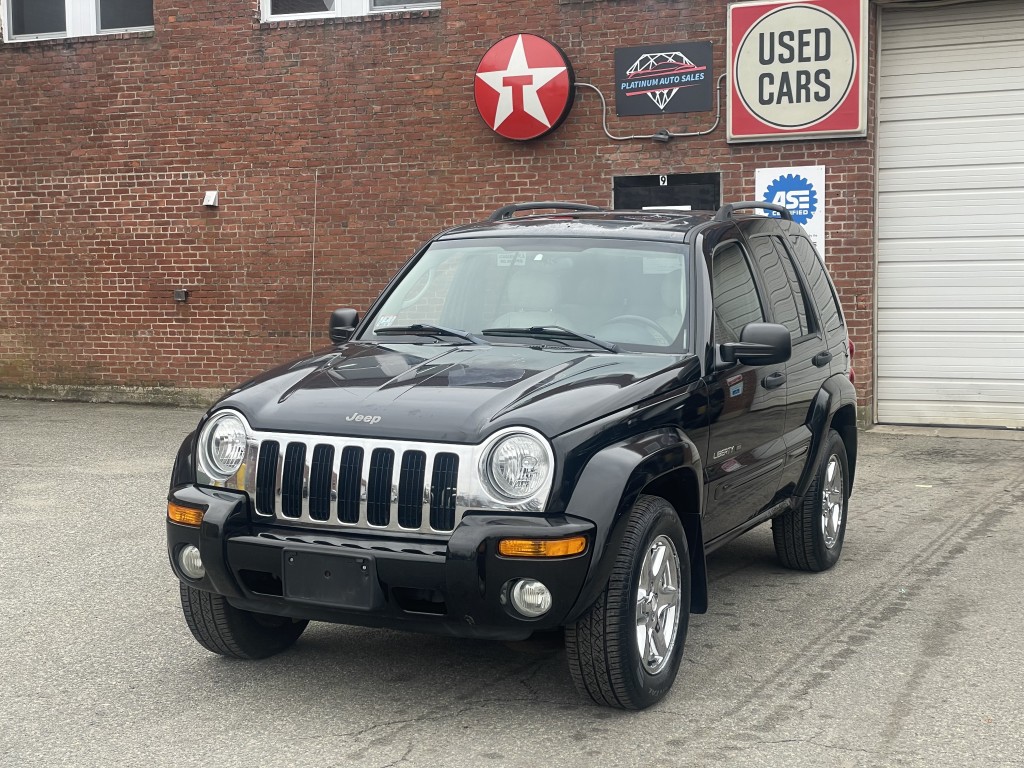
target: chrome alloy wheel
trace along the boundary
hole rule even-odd
[[[646,553],[641,569],[636,602],[636,643],[645,671],[653,675],[663,670],[671,657],[676,640],[679,621],[679,606],[680,562],[675,544],[668,536],[659,535],[651,544]]]
[[[831,549],[836,545],[842,524],[844,496],[844,480],[842,466],[837,455],[831,454],[825,469],[822,492],[821,513],[821,528],[825,547]]]

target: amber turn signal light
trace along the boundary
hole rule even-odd
[[[498,553],[503,556],[510,557],[548,558],[572,556],[583,553],[587,547],[587,540],[583,535],[568,538],[551,540],[517,539],[501,539],[498,544]]]
[[[202,522],[205,510],[199,509],[178,504],[174,502],[168,502],[167,513],[169,519],[173,522],[190,526],[200,526]]]

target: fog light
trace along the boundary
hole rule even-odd
[[[538,617],[549,611],[552,605],[552,596],[550,590],[542,583],[533,579],[523,579],[515,583],[511,591],[511,597],[512,603],[516,610],[523,615],[531,618]]]
[[[195,546],[188,544],[183,547],[179,552],[178,557],[179,566],[183,573],[188,577],[195,580],[202,579],[205,575],[205,569],[202,562],[200,551]]]

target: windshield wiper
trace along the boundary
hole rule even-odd
[[[400,335],[428,336],[437,337],[453,337],[465,340],[475,344],[487,344],[486,340],[465,331],[432,324],[417,323],[407,326],[395,326],[376,329],[372,332],[377,336]]]
[[[481,331],[481,335],[503,336],[507,337],[520,336],[561,341],[570,340],[581,341],[592,344],[607,351],[615,353],[619,352],[618,347],[613,343],[557,325],[547,325],[543,326],[496,328],[485,329]]]

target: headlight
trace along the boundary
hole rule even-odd
[[[498,440],[486,453],[482,468],[484,477],[490,489],[500,498],[515,500],[527,499],[542,489],[548,481],[552,466],[551,450],[543,439],[530,433],[517,431]]]
[[[203,428],[199,442],[199,460],[202,467],[215,480],[225,480],[235,474],[243,463],[247,442],[247,433],[245,425],[239,415],[226,411],[214,416]]]

